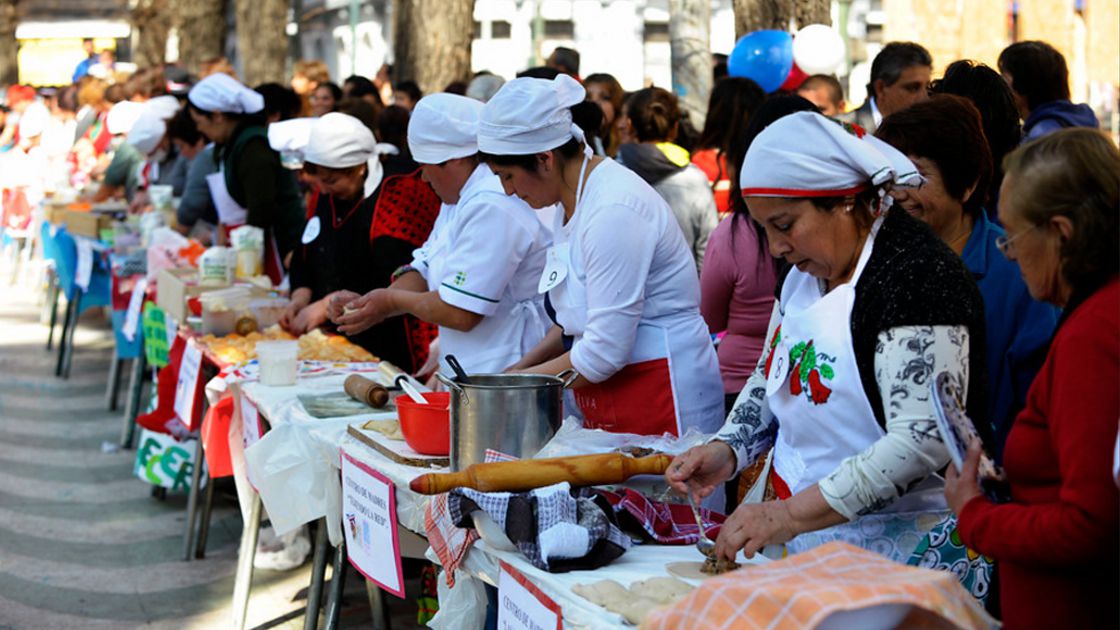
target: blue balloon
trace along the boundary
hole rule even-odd
[[[760,30],[748,34],[739,39],[728,58],[728,71],[730,76],[748,78],[754,81],[768,94],[777,90],[787,78],[793,66],[793,38],[789,32],[777,30]]]

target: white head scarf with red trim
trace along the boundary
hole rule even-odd
[[[902,187],[917,187],[924,181],[914,165],[904,154],[882,141],[868,134],[860,127],[839,122],[814,112],[798,112],[775,121],[755,138],[746,154],[741,171],[740,182],[743,196],[790,197],[830,197],[856,194],[873,186]]]

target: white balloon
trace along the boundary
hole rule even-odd
[[[831,27],[821,24],[813,24],[804,27],[797,32],[793,41],[793,58],[798,67],[807,74],[832,74],[845,59],[845,46],[841,35]]]

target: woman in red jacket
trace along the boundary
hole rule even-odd
[[[958,516],[960,539],[971,549],[995,559],[999,568],[1001,607],[1006,628],[1116,628],[1120,622],[1117,594],[1120,590],[1120,499],[1111,471],[1120,410],[1120,257],[1117,235],[1120,230],[1120,153],[1107,137],[1095,130],[1073,129],[1052,133],[1015,151],[1005,160],[1006,176],[1001,187],[999,215],[1008,235],[996,242],[1002,252],[1017,263],[1033,297],[1065,308],[1044,364],[1029,390],[1025,408],[1017,416],[1005,446],[1004,464],[1011,491],[1010,503],[993,503],[983,496],[976,481],[980,447],[973,443],[960,473],[950,466],[945,491],[948,504]]]

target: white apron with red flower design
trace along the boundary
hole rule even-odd
[[[780,499],[809,488],[836,470],[844,460],[864,451],[886,434],[878,422],[864,390],[855,357],[850,325],[856,285],[869,258],[881,218],[872,227],[850,281],[822,296],[817,279],[796,269],[788,274],[781,293],[781,324],[775,334],[776,343],[767,365],[767,401],[780,427],[775,441],[771,477]],[[787,543],[788,550],[796,553],[832,540],[843,540],[904,562],[926,532],[943,516],[944,500],[929,502],[928,493],[940,494],[928,481],[881,511],[821,531],[802,534]]]
[[[768,374],[767,389],[768,404],[780,424],[774,449],[773,469],[793,495],[808,488],[835,470],[843,460],[864,450],[884,435],[864,391],[853,349],[850,321],[857,283],[870,256],[878,222],[865,243],[850,281],[821,296],[819,282],[815,277],[795,269],[788,274],[781,292],[781,327]]]

